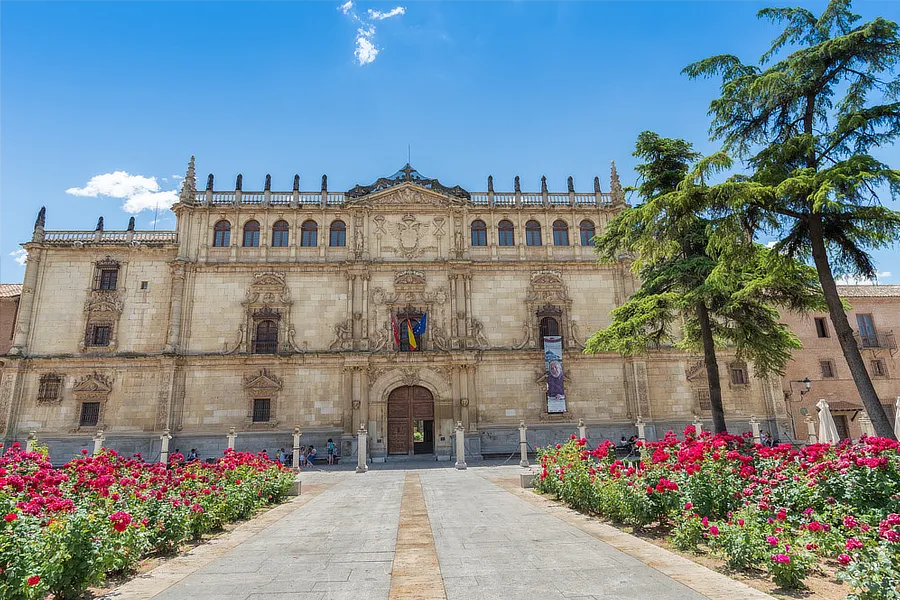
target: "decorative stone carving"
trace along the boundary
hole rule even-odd
[[[283,387],[281,378],[266,369],[262,369],[255,373],[245,374],[243,380],[243,389],[248,408],[247,417],[244,424],[245,428],[251,429],[270,428],[275,429],[280,422],[276,419],[278,402],[278,396]],[[263,422],[253,422],[253,416],[254,400],[262,398],[269,399],[269,421]]]
[[[266,369],[262,369],[255,373],[245,375],[243,379],[243,389],[247,391],[280,391],[282,388],[282,382],[280,378],[270,372]]]
[[[94,372],[77,380],[73,388],[73,394],[79,406],[84,402],[100,402],[98,421],[96,428],[103,429],[104,425],[105,407],[112,389],[112,377],[102,374],[98,372]],[[85,429],[76,424],[75,431],[83,429]],[[80,407],[78,412],[80,415]]]
[[[411,286],[424,287],[426,283],[425,271],[411,270],[406,270],[398,273],[395,277],[394,282],[395,286]]]
[[[401,368],[402,375],[402,379],[403,385],[408,386],[414,386],[420,384],[420,378],[417,369],[409,368]]]
[[[526,294],[527,317],[523,329],[523,340],[513,347],[519,349],[536,346],[538,339],[539,316],[552,316],[558,320],[563,339],[564,347],[570,349],[583,348],[583,344],[577,340],[569,320],[572,302],[568,295],[567,287],[562,280],[560,272],[553,270],[538,270],[531,273],[531,283]]]
[[[353,400],[351,404],[353,410],[359,410],[361,405],[361,401],[357,400]]]
[[[0,433],[5,433],[8,425],[8,415],[12,397],[13,389],[13,382],[14,376],[11,374],[7,374],[3,379],[2,384],[0,384]]]
[[[333,326],[334,336],[335,336],[329,346],[329,350],[348,350],[352,349],[352,320],[348,318],[337,323]]]
[[[278,339],[277,352],[302,352],[293,338],[291,318],[291,307],[293,303],[284,272],[278,271],[260,271],[253,274],[253,279],[248,288],[243,302],[244,312],[243,322],[239,330],[239,340],[236,346],[229,352],[226,347],[226,354],[239,350],[251,352],[257,326],[261,321],[270,320],[277,323]]]
[[[469,399],[467,398],[464,398],[460,399],[460,406],[463,407],[468,407],[469,405]]]
[[[427,231],[429,226],[428,224],[419,222],[412,214],[406,214],[398,222],[394,224],[393,235],[399,246],[395,249],[403,256],[408,259],[421,256],[424,250],[420,245],[420,242]]]
[[[158,394],[156,420],[156,429],[164,429],[168,423],[168,414],[169,398],[171,390],[171,380],[169,371],[164,371],[160,378],[160,385]]]

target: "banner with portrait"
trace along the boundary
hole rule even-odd
[[[566,413],[566,402],[564,388],[564,376],[562,362],[562,338],[558,336],[543,336],[544,346],[547,392],[547,413]]]

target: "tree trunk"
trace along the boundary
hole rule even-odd
[[[713,336],[709,316],[708,309],[702,301],[696,305],[696,311],[699,323],[704,355],[704,359],[708,381],[711,410],[715,433],[726,433],[727,429],[722,401],[722,394]]]
[[[835,332],[861,398],[864,407],[873,425],[877,435],[896,440],[893,428],[880,402],[871,380],[838,293],[825,246],[821,220],[818,215],[810,215],[809,227],[813,258]]]

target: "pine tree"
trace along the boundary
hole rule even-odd
[[[640,289],[626,302],[612,312],[612,324],[589,338],[585,352],[616,352],[628,357],[669,345],[703,351],[715,432],[726,432],[716,347],[731,346],[739,359],[749,359],[759,377],[782,373],[792,349],[800,347],[800,342],[780,320],[776,305],[800,311],[823,306],[814,270],[756,244],[721,244],[718,249],[711,244],[711,234],[719,224],[701,211],[712,188],[705,184],[708,175],[731,165],[723,153],[702,160],[685,140],[663,138],[649,131],[639,135],[634,155],[646,161],[636,167],[642,179],[637,191],[642,203],[622,210],[611,222],[603,235],[596,240],[596,249],[602,260],[614,262],[625,252],[634,255],[633,268],[642,282]]]
[[[744,158],[752,174],[745,180],[738,179],[722,189],[716,206],[733,219],[732,228],[743,228],[751,238],[763,233],[779,238],[775,250],[787,256],[813,260],[834,329],[866,410],[879,436],[896,437],[874,389],[836,287],[834,273],[873,278],[876,271],[869,250],[894,245],[900,233],[900,214],[881,205],[879,194],[900,192],[900,173],[873,157],[872,150],[891,145],[900,133],[900,80],[892,74],[900,56],[897,24],[881,17],[856,26],[859,16],[850,11],[850,0],[832,0],[820,16],[801,8],[767,8],[757,15],[785,25],[757,66],[743,64],[735,55],[717,55],[690,65],[683,71],[692,78],[721,76],[721,96],[710,103],[712,137],[724,141],[724,150]]]

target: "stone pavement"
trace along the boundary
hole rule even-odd
[[[451,467],[418,469],[412,463],[407,470],[380,469],[361,474],[345,471],[317,471],[302,473],[303,495],[241,526],[212,543],[170,561],[105,596],[110,600],[158,599],[237,600],[376,599],[380,600],[577,599],[599,598],[640,599],[764,598],[768,596],[680,557],[623,533],[623,542],[591,521],[525,491],[513,489],[513,482],[523,470],[517,466],[481,466],[459,472]]]

